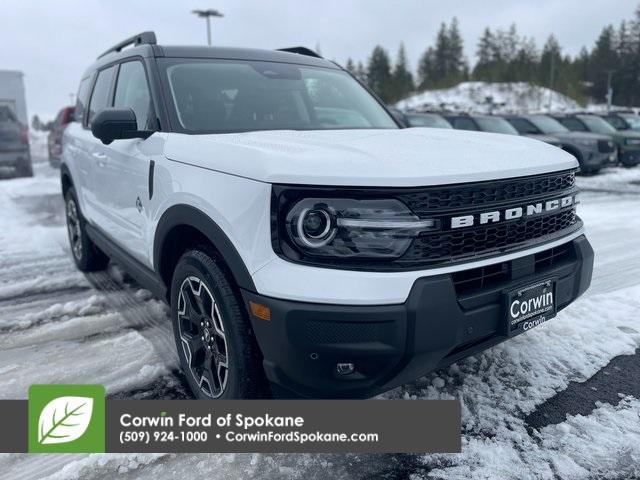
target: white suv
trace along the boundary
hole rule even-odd
[[[199,398],[253,398],[266,395],[316,397],[366,397],[404,383],[531,328],[553,317],[589,287],[594,256],[576,212],[575,158],[559,149],[535,140],[496,134],[400,127],[383,104],[345,70],[303,48],[274,51],[242,49],[158,46],[153,33],[147,32],[124,41],[103,54],[84,74],[79,88],[76,120],[65,132],[61,172],[71,246],[76,265],[84,272],[104,268],[111,257],[147,288],[170,303],[177,350],[192,392]]]

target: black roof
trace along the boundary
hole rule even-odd
[[[134,56],[151,57],[211,59],[219,59],[280,62],[337,69],[341,68],[334,63],[322,58],[311,50],[301,47],[295,47],[283,50],[272,50],[230,47],[190,46],[176,46],[158,45],[155,41],[155,35],[151,32],[144,32],[118,43],[99,56],[96,62],[90,67],[89,72],[111,62]]]

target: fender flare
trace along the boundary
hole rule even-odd
[[[161,277],[161,257],[167,235],[176,226],[189,226],[201,232],[214,246],[222,256],[240,288],[255,292],[256,290],[253,280],[243,260],[233,244],[221,228],[208,216],[197,208],[188,205],[178,204],[167,209],[162,215],[159,221],[154,235],[153,256],[153,263],[156,273]]]
[[[68,167],[65,163],[61,163],[60,168],[61,189],[63,196],[65,192],[65,184],[64,179],[66,176],[69,180],[70,186],[74,186],[75,185],[70,171]]]

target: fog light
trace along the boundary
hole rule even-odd
[[[353,373],[355,369],[355,367],[353,363],[338,363],[336,366],[336,371],[338,375],[347,375]]]

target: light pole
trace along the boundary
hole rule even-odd
[[[213,9],[209,9],[205,10],[194,10],[191,12],[199,17],[206,19],[207,31],[207,41],[209,46],[211,46],[211,33],[210,18],[215,17],[220,18],[224,16],[221,12]]]
[[[612,77],[615,72],[615,70],[604,70],[607,75],[607,91],[606,95],[607,107],[607,113],[610,113],[612,104],[613,94],[612,81]]]

